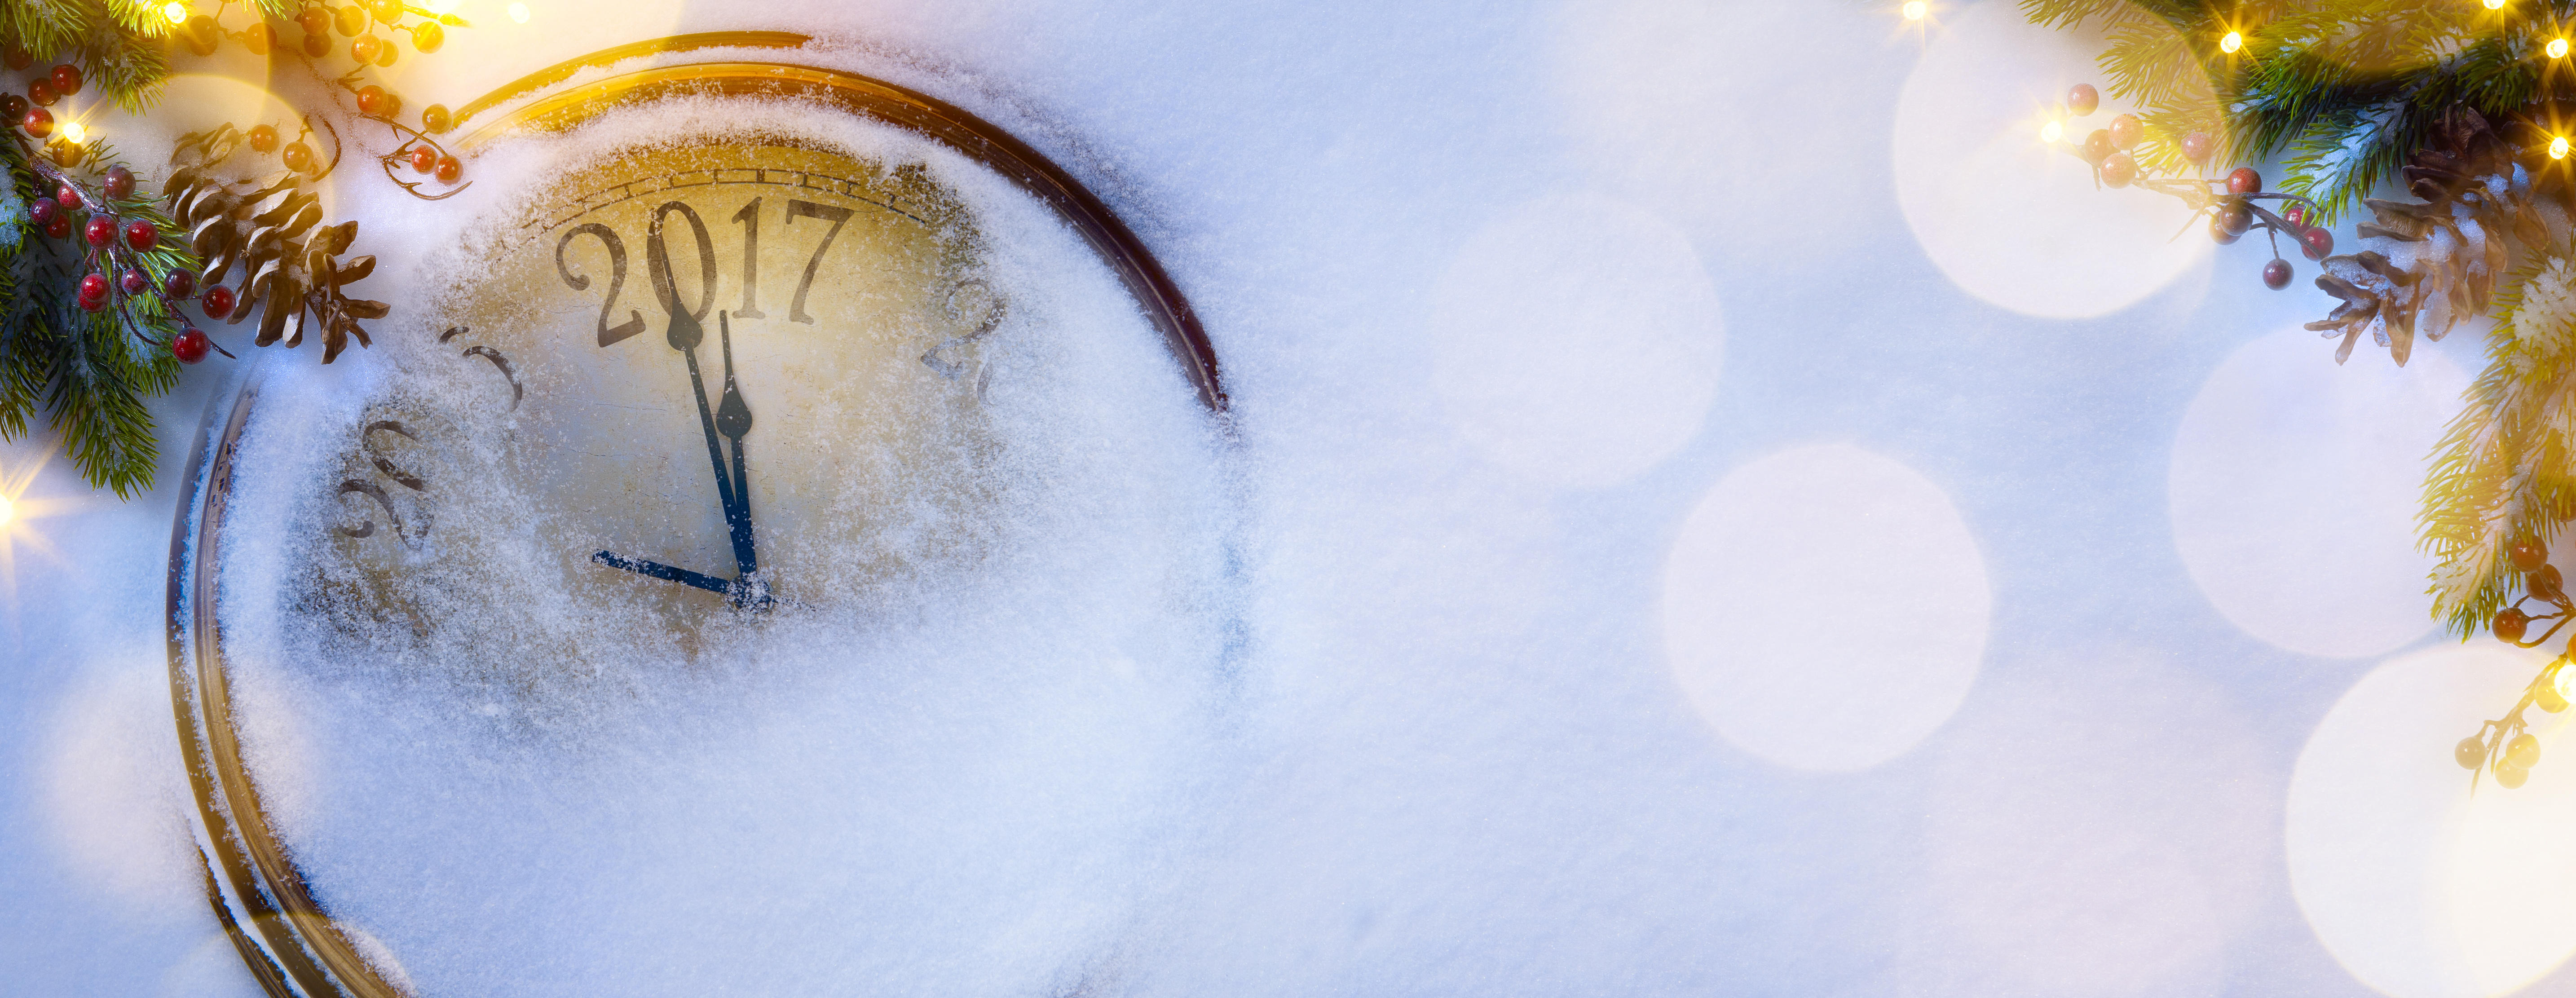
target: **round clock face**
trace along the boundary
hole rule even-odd
[[[326,976],[348,991],[661,993],[686,980],[780,994],[849,988],[949,993],[1063,985],[1113,943],[1142,860],[1207,756],[1206,725],[1230,634],[1217,424],[1132,277],[1065,209],[991,163],[836,109],[739,101],[715,121],[655,106],[606,113],[576,134],[501,144],[481,198],[455,252],[421,267],[374,350],[332,370],[278,357],[223,408],[186,574],[195,685],[182,692],[218,886],[269,974]]]

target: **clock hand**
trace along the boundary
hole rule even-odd
[[[595,552],[591,560],[599,564],[731,596],[736,584],[713,576],[647,560],[622,556],[606,550]]]
[[[733,535],[739,571],[747,576],[756,566],[750,555],[748,519],[721,450],[718,430],[704,390],[703,379],[694,350],[703,340],[703,325],[679,303],[676,287],[671,281],[669,261],[662,260],[664,285],[675,288],[663,303],[670,318],[665,341],[684,356],[719,492],[720,505]],[[748,412],[744,410],[744,429],[748,428]]]
[[[729,319],[727,313],[719,312],[720,332],[725,371],[725,382],[721,402],[716,411],[713,426],[732,443],[731,501],[726,510],[740,576],[748,580],[758,569],[752,521],[750,516],[748,486],[743,439],[752,427],[753,418],[736,385],[730,346]],[[719,466],[719,478],[725,472]]]

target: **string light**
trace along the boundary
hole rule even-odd
[[[523,3],[513,2],[507,8],[507,15],[516,23],[524,24],[528,22],[531,16],[529,8]]]
[[[2040,134],[2043,143],[2054,144],[2062,138],[2064,130],[2061,122],[2053,119],[2043,123]]]
[[[1925,0],[1908,0],[1901,8],[1903,17],[1908,20],[1921,20],[1928,14],[1928,5]]]
[[[173,24],[184,24],[189,15],[187,6],[183,3],[174,0],[162,7],[161,11],[164,17]]]
[[[430,10],[436,14],[447,14],[457,6],[457,0],[432,0],[428,5]]]
[[[2570,142],[2565,136],[2559,136],[2552,139],[2548,148],[2549,155],[2554,160],[2563,160],[2568,156],[2570,149]]]
[[[2505,0],[2483,0],[2484,7],[2489,10],[2499,10],[2504,6]]]
[[[84,144],[87,137],[87,129],[77,121],[65,121],[60,126],[60,134],[64,140],[74,145]]]
[[[2243,40],[2241,33],[2231,30],[2220,40],[2219,47],[2223,53],[2234,54],[2242,48]]]
[[[2567,38],[2562,37],[2553,39],[2547,43],[2545,50],[2550,59],[2562,59],[2568,55],[2570,44]]]
[[[5,525],[14,517],[14,504],[4,496],[0,496],[0,525]]]

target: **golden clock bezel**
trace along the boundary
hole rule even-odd
[[[235,446],[259,393],[255,380],[236,393],[229,407],[210,406],[189,466],[195,473],[174,522],[167,585],[167,640],[174,719],[197,813],[204,890],[239,955],[270,996],[398,998],[406,992],[391,982],[316,902],[300,870],[275,835],[239,751],[211,591],[215,551],[231,490]],[[1103,202],[1035,149],[969,112],[906,88],[857,74],[775,62],[706,62],[663,66],[621,74],[539,97],[477,126],[455,145],[465,154],[511,134],[569,128],[620,105],[682,93],[790,97],[916,131],[996,171],[1056,210],[1114,270],[1183,367],[1211,417],[1224,420],[1227,406],[1212,346],[1177,287],[1142,244]],[[584,69],[638,56],[706,48],[794,48],[805,36],[774,32],[725,32],[658,39],[621,46],[541,70],[462,107],[459,126],[500,105],[560,83]]]

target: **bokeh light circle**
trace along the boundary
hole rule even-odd
[[[1964,521],[1941,488],[1898,462],[1851,445],[1837,444],[1796,448],[1756,460],[1719,481],[1688,516],[1666,558],[1661,601],[1664,648],[1675,678],[1697,712],[1727,741],[1763,759],[1799,770],[1848,771],[1868,768],[1905,753],[1948,719],[1976,680],[1988,636],[1992,596],[1984,560]]]
[[[2286,802],[2285,839],[2293,894],[2317,937],[2352,976],[2392,998],[2484,998],[2520,990],[2576,955],[2576,853],[2565,846],[2576,834],[2576,745],[2566,716],[2528,712],[2544,751],[2526,786],[2508,791],[2486,778],[2472,792],[2470,773],[2454,763],[2452,746],[2510,708],[2538,669],[2540,658],[2490,642],[2418,652],[2383,663],[2345,693],[2311,734],[2297,761]]]
[[[1433,290],[1429,329],[1435,353],[1433,383],[1458,431],[1487,459],[1537,482],[1594,489],[1624,481],[1670,456],[1699,431],[1716,389],[1725,336],[1718,298],[1698,255],[1679,230],[1653,214],[1607,196],[1573,193],[1507,209],[1467,240]]]
[[[1901,91],[1892,145],[1899,207],[1921,247],[1940,270],[1968,294],[2015,312],[2052,319],[2100,316],[2131,305],[2195,268],[2206,267],[2214,244],[2197,229],[2195,214],[2176,198],[2140,189],[2101,189],[2087,164],[2066,150],[2128,108],[2106,98],[2094,114],[2066,120],[2062,142],[2052,147],[2039,141],[2042,126],[2069,85],[2101,79],[2093,60],[2102,47],[2085,37],[2029,23],[2014,3],[1984,3],[1956,12],[1937,33]]]
[[[2192,578],[2218,611],[2246,633],[2283,648],[2320,656],[2355,657],[2389,653],[2431,628],[2426,589],[2433,560],[2416,546],[2416,517],[2429,453],[2459,405],[2468,376],[2439,352],[2420,352],[2404,370],[2366,353],[2341,366],[2332,362],[2332,344],[2295,327],[2248,342],[2212,372],[2185,413],[2173,446],[2168,485],[2174,541]]]

